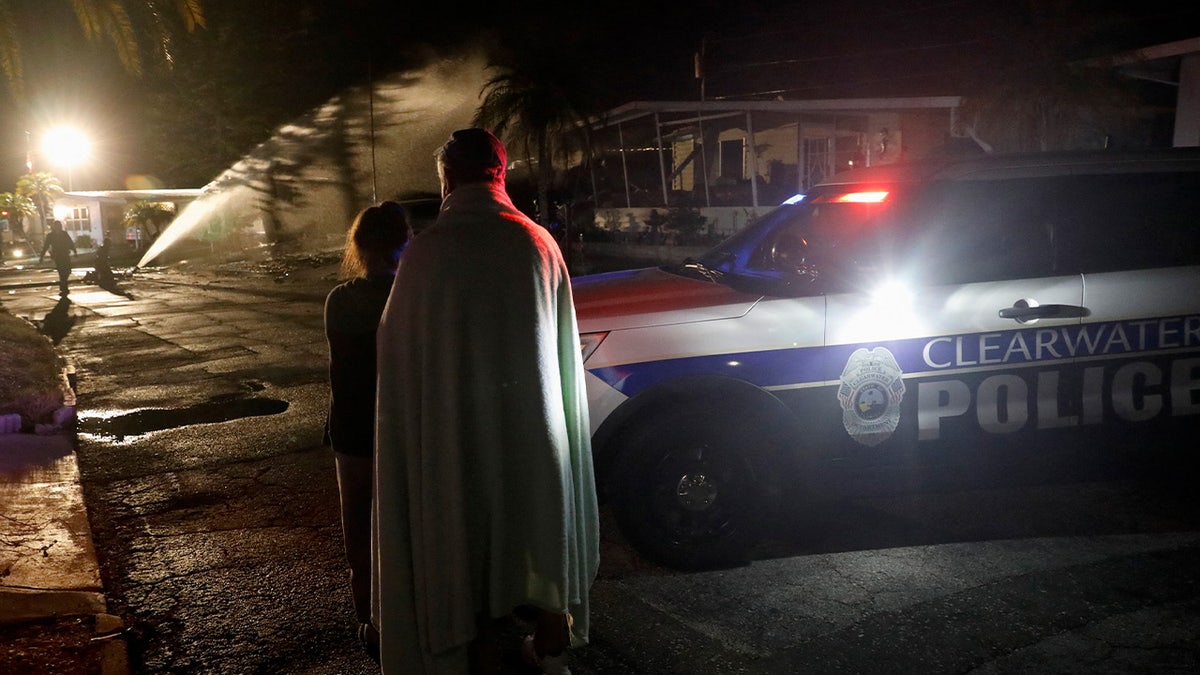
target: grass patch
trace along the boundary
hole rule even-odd
[[[44,421],[64,402],[61,360],[50,342],[25,320],[13,316],[0,305],[0,410],[0,414],[20,413],[26,426]]]

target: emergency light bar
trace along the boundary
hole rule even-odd
[[[837,193],[836,192],[817,196],[808,200],[815,203],[847,203],[870,204],[878,204],[884,202],[890,194],[888,190],[875,190],[860,190],[851,192]]]
[[[853,192],[840,195],[830,201],[842,203],[880,203],[884,201],[889,193],[886,191],[866,191],[862,192]]]

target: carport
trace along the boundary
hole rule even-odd
[[[925,153],[943,144],[955,127],[955,117],[962,98],[956,96],[774,101],[641,101],[624,104],[592,119],[593,153],[589,167],[599,207],[745,207],[776,206],[781,200],[851,166],[874,165]]]

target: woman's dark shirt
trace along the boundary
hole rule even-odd
[[[327,296],[324,313],[326,334],[329,345],[329,373],[331,397],[326,427],[326,441],[335,451],[358,456],[372,456],[373,448],[376,389],[376,331],[395,276],[388,274],[353,279],[335,287]]]

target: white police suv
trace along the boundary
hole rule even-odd
[[[612,505],[623,532],[644,556],[675,568],[700,568],[734,563],[746,555],[775,507],[798,500],[1007,480],[1042,480],[1062,468],[1087,469],[1155,450],[1195,451],[1200,418],[1200,150],[981,157],[884,166],[847,172],[774,210],[698,258],[673,266],[578,277],[573,288],[584,351],[594,448],[601,493]]]

